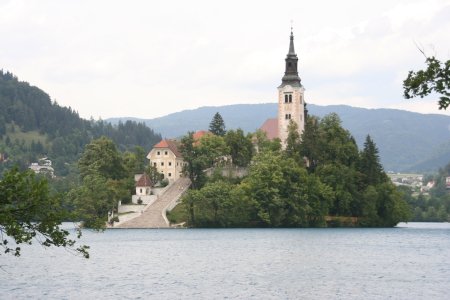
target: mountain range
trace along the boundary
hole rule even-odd
[[[343,127],[349,130],[361,148],[367,135],[370,135],[378,147],[381,161],[386,171],[403,172],[421,172],[434,171],[448,163],[450,159],[450,116],[435,114],[423,114],[393,109],[369,109],[340,105],[321,106],[312,104],[307,104],[308,114],[322,117],[333,112],[338,114],[341,118]],[[192,131],[208,129],[210,121],[215,113],[219,112],[222,116],[228,129],[240,128],[247,132],[253,132],[260,127],[266,119],[277,117],[277,103],[266,103],[264,104],[243,104],[212,107],[205,107],[173,113],[166,116],[152,119],[143,119],[127,117],[106,119],[113,124],[121,121],[132,120],[142,122],[166,138],[175,138],[185,135],[188,131]]]

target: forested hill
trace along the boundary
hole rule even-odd
[[[402,171],[433,171],[446,164],[450,161],[450,116],[434,114],[422,114],[392,109],[367,109],[341,105],[323,106],[308,104],[309,114],[321,117],[332,112],[337,113],[341,118],[343,127],[349,130],[355,138],[361,149],[367,134],[371,136],[379,148],[381,160],[385,170]],[[265,104],[244,104],[213,107],[205,107],[173,113],[163,117],[148,120],[132,119],[136,121],[143,121],[149,126],[166,137],[177,137],[183,135],[189,130],[196,130],[207,129],[213,116],[217,111],[221,114],[228,129],[242,128],[245,132],[252,132],[259,128],[266,119],[276,117],[277,113],[277,103],[267,103]],[[133,118],[108,119],[112,122],[127,120]]]
[[[8,162],[0,164],[2,169],[14,163],[18,163],[25,168],[30,162],[35,161],[40,156],[48,156],[53,162],[58,175],[63,175],[68,172],[69,165],[78,159],[83,150],[85,145],[95,138],[106,136],[112,139],[122,151],[132,149],[136,146],[142,146],[146,152],[161,139],[161,135],[157,134],[143,123],[132,121],[126,121],[113,125],[105,121],[86,120],[79,117],[78,113],[71,108],[63,107],[52,101],[44,91],[25,82],[19,81],[17,77],[0,69],[0,153],[8,155]]]

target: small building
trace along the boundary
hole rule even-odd
[[[152,149],[147,156],[150,162],[151,166],[155,167],[159,173],[163,174],[163,178],[168,179],[170,183],[181,177],[184,162],[181,154],[178,148],[178,142],[174,140],[164,139],[157,144]]]
[[[136,187],[136,195],[139,196],[144,196],[151,195],[151,189],[153,185],[153,184],[147,174],[142,174],[138,180],[135,185]]]
[[[54,174],[54,169],[52,166],[52,161],[50,160],[46,157],[45,157],[38,160],[38,163],[31,163],[31,166],[30,164],[29,169],[33,170],[36,174],[41,174],[48,175],[53,178],[55,177]]]

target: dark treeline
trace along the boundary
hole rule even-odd
[[[48,156],[53,162],[57,175],[66,175],[69,171],[68,165],[76,161],[82,153],[84,146],[92,140],[102,136],[106,136],[113,140],[121,151],[132,150],[136,145],[148,150],[162,138],[144,124],[130,121],[114,126],[107,122],[82,119],[72,108],[63,107],[50,99],[49,95],[37,87],[31,86],[26,82],[19,81],[17,77],[0,69],[0,153],[6,153],[9,159],[6,168],[13,164],[18,164],[23,168],[40,156]],[[16,131],[33,133],[27,140],[13,138]],[[5,164],[1,167],[5,169]]]

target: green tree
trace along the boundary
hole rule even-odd
[[[163,174],[160,173],[155,166],[149,165],[145,168],[145,172],[149,177],[153,184],[155,184],[159,182],[163,179]]]
[[[210,123],[209,127],[209,131],[215,135],[220,136],[224,136],[226,132],[225,125],[224,121],[222,117],[217,111]]]
[[[131,160],[135,162],[128,170],[124,165],[122,156],[115,146],[113,141],[103,136],[87,145],[78,163],[82,185],[72,189],[67,195],[66,203],[72,203],[79,218],[85,227],[94,228],[103,228],[106,224],[108,212],[113,211],[119,200],[128,202],[134,186],[133,168],[140,165],[135,157]]]
[[[391,227],[402,221],[408,221],[411,215],[411,211],[408,205],[400,193],[391,182],[386,182],[376,186],[377,191],[378,195],[377,208],[377,213],[379,217],[379,223],[372,225],[378,226]]]
[[[55,246],[71,249],[87,258],[89,257],[88,247],[83,245],[75,249],[75,240],[69,238],[70,233],[60,227],[61,222],[68,216],[68,213],[62,209],[61,202],[57,197],[50,195],[47,181],[41,178],[36,178],[32,171],[19,172],[17,168],[13,168],[5,173],[0,183],[0,233],[2,237],[0,244],[4,249],[4,253],[9,253],[19,256],[21,252],[20,244],[32,244],[34,240],[46,247]],[[78,239],[81,235],[81,231],[78,231]]]
[[[84,227],[91,228],[104,228],[107,220],[108,212],[113,211],[117,203],[118,197],[111,181],[98,174],[89,174],[84,177],[82,185],[73,189],[67,194],[68,202],[73,204],[76,209],[75,210],[77,218],[82,222]]]
[[[330,207],[330,214],[340,216],[357,216],[360,212],[360,207],[358,203],[360,196],[360,192],[358,188],[358,173],[354,168],[338,163],[326,163],[328,164],[321,165],[317,168],[315,174],[320,178],[322,182],[326,184],[332,188],[334,192],[334,196],[333,203]]]
[[[229,150],[232,160],[233,164],[237,166],[243,167],[247,166],[250,162],[253,154],[253,145],[250,136],[245,136],[242,129],[235,130],[228,130],[224,138]]]
[[[113,141],[105,137],[100,138],[92,141],[86,147],[78,163],[78,166],[82,179],[88,175],[100,175],[106,178],[121,179],[126,177],[126,172],[122,158]]]
[[[300,148],[300,152],[301,156],[307,159],[306,166],[307,164],[308,171],[313,172],[319,163],[318,159],[320,151],[319,150],[319,144],[318,142],[320,137],[319,126],[319,119],[313,116],[307,116],[305,124],[305,129],[302,134],[301,139]]]
[[[254,206],[250,203],[249,198],[244,195],[242,190],[238,186],[234,186],[229,183],[222,181],[217,181],[206,184],[200,191],[192,190],[184,197],[183,201],[189,203],[193,203],[196,218],[190,217],[193,226],[204,227],[227,227],[248,226]]]
[[[404,96],[407,100],[418,96],[422,98],[432,93],[437,93],[441,95],[439,99],[439,109],[446,109],[450,104],[450,60],[443,62],[439,61],[433,56],[431,57],[426,57],[425,61],[427,68],[416,72],[412,71],[409,71],[408,76],[403,82]]]
[[[278,138],[272,139],[274,140],[269,140],[265,132],[259,129],[258,129],[253,136],[253,138],[255,142],[257,152],[264,152],[268,151],[277,152],[281,151],[281,140]]]
[[[339,163],[348,166],[352,165],[356,163],[359,155],[357,146],[349,131],[345,129],[341,126],[341,121],[338,115],[334,113],[331,113],[323,118],[320,122],[319,127],[319,133],[318,146],[317,148],[319,151],[317,159],[318,159],[319,163]]]
[[[379,161],[379,157],[378,150],[375,144],[368,134],[366,140],[364,144],[364,148],[360,155],[358,166],[359,171],[363,174],[363,180],[366,185],[376,185],[388,181],[388,178],[384,171],[382,166]]]
[[[147,160],[146,155],[144,149],[140,146],[136,146],[133,152],[126,151],[122,156],[123,163],[127,173],[130,175],[139,174],[144,172],[147,165]]]
[[[205,168],[211,167],[222,163],[224,158],[229,152],[227,145],[223,137],[221,136],[207,134],[202,136],[198,142],[199,143],[194,143],[194,147],[195,147],[198,154],[198,158],[203,161]]]
[[[301,142],[300,135],[298,131],[298,127],[297,123],[296,123],[291,120],[289,123],[288,128],[288,134],[286,142],[287,143],[285,151],[286,155],[291,158],[295,160],[298,164],[303,164],[303,158],[301,152]]]
[[[256,210],[257,219],[261,225],[268,226],[282,226],[295,227],[320,226],[324,226],[324,216],[327,214],[329,205],[332,199],[332,190],[328,187],[320,182],[318,178],[313,175],[309,175],[306,170],[297,163],[291,158],[287,158],[280,153],[265,151],[256,155],[252,163],[248,177],[243,180],[241,184],[249,198],[256,204]]]
[[[204,169],[206,168],[206,163],[199,150],[194,144],[193,132],[189,132],[187,135],[182,138],[180,147],[180,151],[183,157],[184,162],[187,163],[183,167],[183,173],[188,176],[191,181],[191,187],[194,189],[200,189],[204,184],[206,180],[206,177],[204,173]]]

